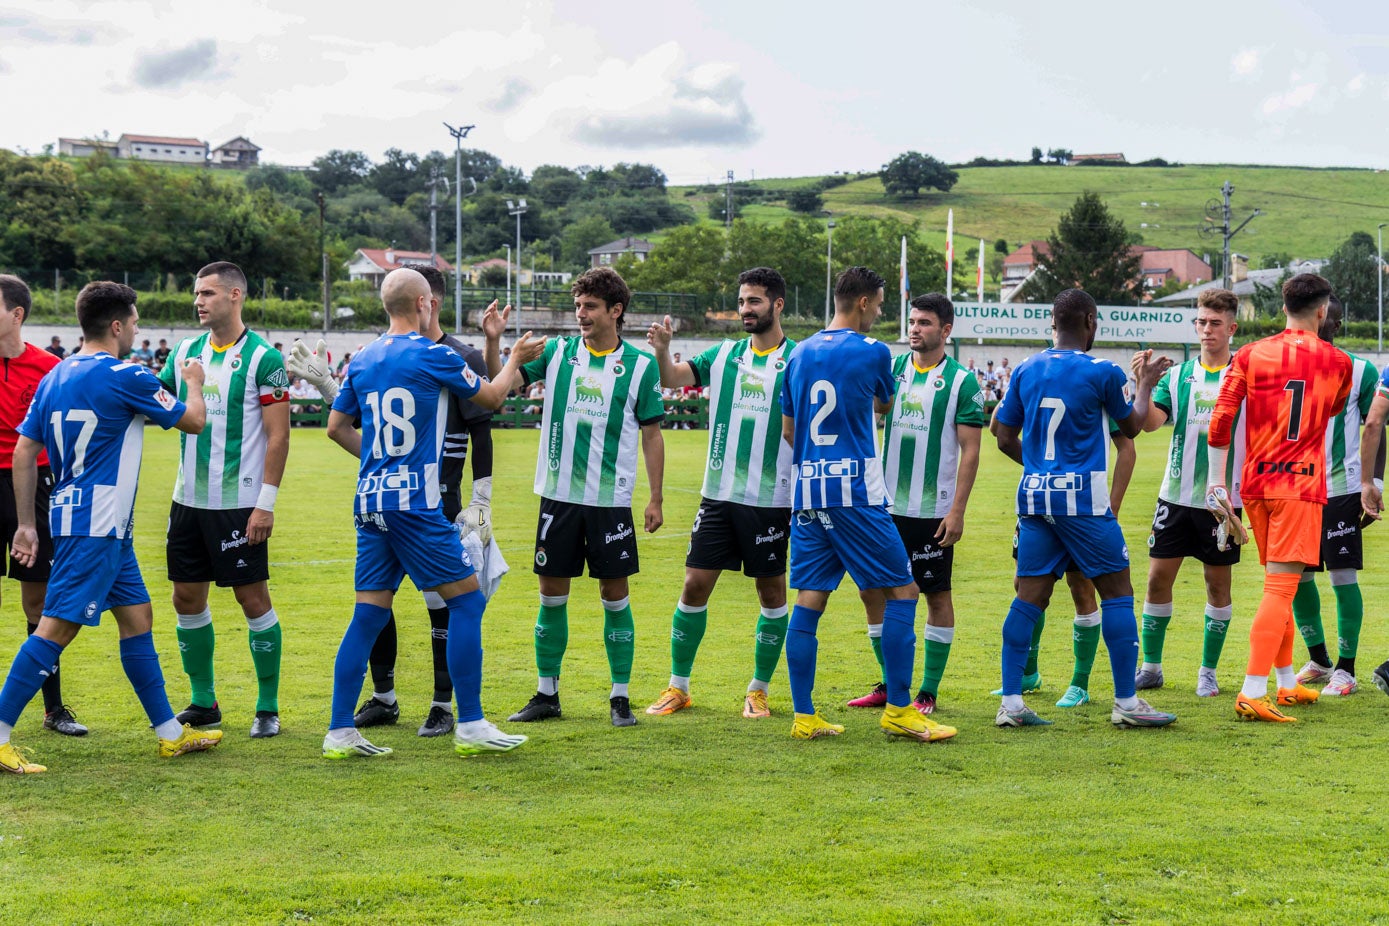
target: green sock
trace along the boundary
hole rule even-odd
[[[873,653],[879,665],[881,679],[885,684],[885,667],[884,658],[882,650],[881,631],[881,624],[876,625],[870,625],[870,629],[869,638]],[[872,629],[876,629],[879,631],[876,635],[872,633]]]
[[[1088,690],[1090,677],[1101,637],[1101,626],[1098,620],[1100,614],[1082,616],[1088,621],[1093,618],[1097,621],[1092,624],[1082,624],[1078,622],[1073,625],[1073,641],[1074,669],[1070,685]]]
[[[1232,613],[1232,606],[1216,607],[1208,604],[1205,610],[1205,623],[1203,639],[1202,667],[1212,669],[1216,669],[1225,640]]]
[[[1141,634],[1143,662],[1156,665],[1161,664],[1166,632],[1171,619],[1172,603],[1156,604],[1145,601],[1142,615]]]
[[[1038,671],[1038,657],[1041,638],[1045,623],[1045,613],[1041,613],[1036,621],[1031,642],[1029,646],[1027,659],[1024,669],[1024,676],[1035,675]]]
[[[692,609],[682,601],[677,604],[673,615],[671,637],[671,675],[688,678],[691,674],[698,648],[706,631],[707,623],[707,607]]]
[[[1333,585],[1333,592],[1336,596],[1338,615],[1338,654],[1343,659],[1353,659],[1357,656],[1359,636],[1363,620],[1363,598],[1358,581],[1343,585]]]
[[[777,609],[762,608],[756,627],[755,662],[754,679],[764,684],[769,683],[779,662],[785,639],[788,623],[788,610],[785,605]]]
[[[282,646],[282,629],[273,608],[266,614],[252,621],[248,634],[249,644],[258,682],[257,711],[278,712],[278,693]]]
[[[1315,581],[1302,581],[1298,586],[1293,602],[1294,620],[1303,639],[1309,650],[1325,643],[1324,629],[1321,617],[1319,592]]]
[[[629,684],[634,652],[634,622],[629,597],[616,602],[603,600],[604,618],[604,643],[610,669],[611,681],[615,684]]]
[[[920,691],[934,696],[938,694],[940,683],[947,665],[954,634],[954,627],[938,627],[927,624],[923,630],[925,656]]]
[[[216,704],[213,663],[215,636],[209,609],[205,609],[200,615],[178,615],[177,637],[183,668],[190,681],[192,705],[209,708]],[[188,628],[182,625],[189,621],[195,625]]]
[[[567,645],[568,633],[567,596],[542,596],[535,629],[535,650],[538,675],[544,678],[558,678]]]

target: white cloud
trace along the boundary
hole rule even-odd
[[[1316,97],[1319,85],[1315,83],[1305,83],[1296,86],[1284,93],[1272,95],[1264,100],[1262,110],[1267,116],[1300,108],[1313,101]]]
[[[1345,89],[1347,94],[1352,96],[1357,95],[1363,91],[1366,81],[1366,74],[1360,73],[1347,82]]]
[[[1254,48],[1245,48],[1236,52],[1231,59],[1230,68],[1232,75],[1243,78],[1258,76],[1262,55],[1261,50]]]

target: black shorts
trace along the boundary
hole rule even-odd
[[[1192,557],[1206,565],[1229,566],[1240,562],[1240,546],[1231,541],[1227,550],[1222,551],[1217,547],[1216,536],[1217,522],[1213,515],[1205,509],[1179,505],[1160,499],[1157,503],[1148,543],[1150,558],[1163,559]],[[1237,517],[1243,509],[1236,509]]]
[[[916,518],[893,515],[893,520],[908,555],[913,579],[923,595],[951,590],[954,546],[940,547],[934,537],[943,519],[927,518]],[[1016,559],[1016,536],[1013,553]]]
[[[232,587],[268,580],[268,542],[251,546],[246,532],[249,518],[254,508],[219,510],[194,508],[174,502],[171,507],[166,542],[166,555],[169,581],[180,583],[197,583],[212,582],[221,587]]]
[[[0,543],[10,555],[7,574],[9,578],[24,582],[48,583],[54,554],[49,521],[49,499],[55,480],[48,466],[39,466],[35,491],[35,526],[39,544],[38,555],[33,566],[29,567],[24,566],[14,559],[10,547],[18,525],[12,471],[8,469],[0,470]]]
[[[755,578],[785,575],[787,568],[787,554],[791,512],[789,508],[763,508],[726,501],[702,499],[691,532],[686,561],[687,568],[714,570],[728,570],[742,568],[746,576]]]
[[[614,508],[578,505],[542,497],[537,528],[533,571],[541,576],[571,578],[581,576],[586,561],[590,577],[602,579],[627,577],[639,571],[635,526],[630,508]]]
[[[1323,511],[1322,531],[1320,548],[1321,562],[1314,566],[1308,566],[1307,571],[1322,571],[1352,569],[1359,571],[1363,569],[1363,545],[1360,518],[1362,514],[1361,497],[1358,493],[1328,499]]]

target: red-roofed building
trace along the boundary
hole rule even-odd
[[[1123,153],[1099,153],[1097,154],[1086,154],[1072,155],[1068,161],[1069,166],[1088,163],[1109,164],[1128,164]]]
[[[393,270],[403,267],[416,267],[433,265],[446,275],[453,273],[453,266],[439,256],[424,252],[419,252],[390,249],[369,249],[363,248],[356,251],[348,266],[350,280],[370,280],[375,287],[379,288],[385,275]]]
[[[208,143],[195,138],[123,134],[116,142],[116,153],[118,157],[139,160],[206,165],[208,153]]]

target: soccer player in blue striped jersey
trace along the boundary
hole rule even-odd
[[[788,362],[782,389],[783,433],[792,450],[792,552],[790,583],[798,592],[784,647],[795,715],[791,736],[806,739],[842,733],[843,727],[822,719],[813,706],[818,621],[847,571],[861,591],[879,590],[885,599],[882,640],[887,700],[879,725],[886,733],[927,742],[952,737],[957,730],[934,722],[911,708],[911,685],[915,654],[914,626],[918,588],[912,580],[907,554],[888,511],[889,498],[877,445],[873,402],[888,403],[896,390],[888,346],[866,335],[882,308],[884,279],[866,267],[849,267],[835,280],[835,316],[830,326],[796,346]]]
[[[45,767],[27,761],[9,741],[13,725],[82,626],[97,626],[104,611],[111,609],[119,629],[121,663],[158,737],[160,757],[171,757],[216,746],[222,731],[199,731],[175,721],[152,638],[152,608],[133,548],[133,517],[146,420],[197,435],[205,425],[201,366],[194,360],[182,372],[192,387],[186,404],[164,390],[158,379],[141,366],[116,359],[129,352],[139,331],[135,290],[115,282],[87,284],[75,302],[85,341],[82,350],[56,367],[41,382],[19,432],[13,469],[18,523],[13,548],[17,560],[31,567],[38,553],[34,497],[38,453],[45,448],[56,480],[48,511],[55,555],[39,627],[20,647],[0,694],[0,771],[15,773],[43,772]]]
[[[1003,626],[1002,669],[1002,703],[996,718],[997,726],[1012,727],[1049,724],[1024,705],[1021,693],[1022,675],[1035,623],[1046,608],[1055,583],[1072,560],[1093,583],[1102,601],[1101,629],[1109,651],[1116,698],[1110,721],[1119,726],[1164,726],[1176,716],[1155,710],[1134,694],[1138,641],[1126,542],[1110,506],[1107,479],[1108,421],[1114,420],[1125,437],[1135,437],[1148,413],[1152,388],[1172,361],[1152,356],[1139,368],[1137,396],[1133,405],[1124,397],[1126,374],[1116,363],[1088,356],[1097,328],[1097,306],[1085,291],[1068,288],[1056,297],[1052,311],[1056,345],[1020,363],[996,415],[998,448],[1024,467],[1016,497],[1019,517],[1018,591]]]
[[[385,755],[392,750],[370,744],[355,727],[353,705],[363,682],[372,645],[390,617],[392,600],[407,573],[419,589],[437,592],[449,611],[447,659],[458,706],[455,751],[462,756],[517,748],[527,737],[506,735],[485,719],[481,704],[481,621],[486,605],[474,569],[458,535],[441,511],[440,466],[450,392],[495,411],[519,380],[519,364],[539,354],[545,342],[522,337],[513,348],[511,359],[492,383],[477,375],[452,348],[434,343],[417,333],[427,324],[431,295],[429,285],[421,274],[404,267],[388,274],[381,285],[382,300],[390,320],[388,331],[357,354],[330,413],[328,436],[361,461],[354,509],[357,535],[356,606],[335,661],[331,721],[322,748],[326,759]],[[361,431],[352,425],[360,417]]]

